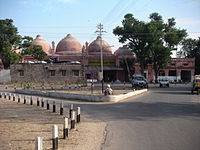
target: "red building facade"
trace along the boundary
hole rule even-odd
[[[158,75],[158,78],[162,76],[168,76],[171,82],[190,82],[193,80],[195,73],[195,59],[193,58],[172,58],[170,63],[167,66],[167,67],[162,70],[161,69]],[[148,63],[147,67],[144,72],[146,77],[148,81],[150,81],[154,82],[155,80],[155,74],[153,69],[153,65],[149,64]],[[141,65],[137,64],[135,66],[135,74],[140,74],[140,66]]]
[[[84,74],[86,79],[95,79],[100,80],[99,76],[101,71],[101,59],[103,62],[103,77],[105,82],[119,81],[123,82],[125,81],[129,81],[128,72],[132,75],[133,74],[141,74],[140,69],[140,65],[136,63],[131,67],[127,67],[126,65],[122,65],[123,63],[126,64],[128,59],[136,59],[135,55],[125,46],[118,48],[113,54],[112,47],[104,40],[103,40],[98,36],[93,42],[89,43],[86,42],[83,46],[79,41],[70,34],[69,34],[59,42],[55,48],[55,42],[52,42],[52,47],[39,35],[34,39],[33,44],[37,45],[41,45],[43,49],[48,55],[47,59],[55,59],[60,62],[69,62],[80,63],[84,68]],[[178,58],[176,59],[172,59],[170,64],[163,70],[159,71],[159,76],[170,76],[171,80],[182,81],[191,81],[194,75],[194,69],[195,63],[194,65],[195,60],[187,58]],[[155,81],[155,74],[153,68],[150,63],[145,70],[145,76],[148,81]],[[23,61],[31,60],[34,61],[31,57],[23,57]],[[102,60],[101,58],[101,44],[102,45]]]

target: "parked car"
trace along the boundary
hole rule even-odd
[[[166,77],[162,77],[164,78],[160,78],[159,81],[159,86],[162,87],[169,87],[169,83],[170,83],[169,79]]]
[[[193,94],[195,90],[196,91],[198,95],[200,92],[200,75],[195,75],[192,85],[191,93]]]
[[[147,88],[148,88],[148,83],[144,77],[145,76],[139,75],[133,75],[132,78],[132,88],[136,89]]]

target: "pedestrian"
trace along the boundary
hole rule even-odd
[[[111,87],[110,88],[110,84],[108,84],[107,87],[104,92],[104,95],[112,95],[113,93],[113,91]]]

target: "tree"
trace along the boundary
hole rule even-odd
[[[38,60],[43,60],[46,55],[47,57],[47,54],[45,53],[40,45],[34,45],[32,44],[33,40],[33,38],[28,36],[26,36],[22,38],[21,42],[20,47],[22,50],[22,56],[28,55],[33,57]]]
[[[176,25],[175,19],[174,18],[170,18],[166,24],[166,26],[164,32],[165,33],[164,36],[164,40],[166,44],[166,46],[172,50],[178,45],[181,44],[181,43],[187,35],[187,33],[185,29],[177,29],[175,25]]]
[[[131,70],[134,70],[134,66],[133,68],[135,61],[135,59],[133,58],[129,58],[125,56],[124,55],[122,61],[120,61],[120,65],[128,74],[128,78],[130,82],[131,80]],[[126,73],[125,74],[126,76]]]
[[[128,14],[124,16],[124,20],[122,22],[122,27],[118,26],[113,30],[113,33],[118,36],[119,36],[119,42],[124,43],[126,43],[128,46],[132,51],[132,52],[136,54],[137,60],[140,63],[141,67],[141,73],[144,74],[144,69],[147,63],[148,51],[147,47],[148,47],[147,39],[146,35],[147,31],[147,26],[145,22],[137,20],[138,19],[134,18],[132,14]]]
[[[161,16],[157,13],[151,13],[149,19],[150,17],[150,22],[145,23],[147,22],[140,21],[134,18],[132,14],[129,14],[125,15],[124,19],[122,22],[122,27],[117,27],[112,31],[115,35],[119,36],[119,42],[125,43],[126,42],[131,50],[136,54],[137,59],[140,64],[141,68],[141,73],[143,74],[144,72],[144,68],[150,60],[153,64],[155,75],[156,80],[157,82],[158,72],[166,66],[170,60],[171,51],[180,43],[183,38],[187,35],[186,30],[182,30],[178,29],[175,27],[176,23],[174,18],[170,18],[167,23],[164,23],[162,16]]]
[[[35,59],[39,60],[43,60],[46,55],[47,57],[47,54],[45,53],[40,45],[33,45],[30,49],[31,53],[32,51],[31,57],[32,55]]]
[[[157,81],[158,73],[161,68],[165,66],[168,61],[169,61],[170,53],[169,49],[165,48],[164,45],[163,39],[164,35],[165,24],[164,23],[161,16],[159,14],[155,13],[154,13],[150,15],[150,22],[146,24],[148,24],[148,44],[149,42],[148,46],[150,53],[150,58],[148,58],[152,61],[155,75],[156,82]]]
[[[28,48],[32,46],[33,38],[29,36],[25,36],[21,38],[20,42],[19,47],[22,51],[23,54],[27,49]]]
[[[13,24],[13,20],[11,19],[6,19],[4,20],[0,20],[0,57],[2,60],[4,67],[7,68],[12,64],[16,63],[21,59],[21,55],[18,54],[13,51],[13,50],[15,47],[21,49],[22,51],[22,55],[28,55],[32,56],[38,60],[43,60],[43,59],[47,54],[43,51],[41,46],[38,46],[32,45],[33,38],[28,36],[23,37],[23,38],[18,34],[17,27],[16,28]]]
[[[191,58],[195,58],[195,74],[200,74],[200,62],[199,64],[200,60],[200,38],[197,40],[189,38],[184,40],[183,39],[181,51],[180,50],[179,55],[180,57]]]
[[[191,58],[195,58],[195,74],[200,74],[200,37],[197,42],[197,44],[195,48],[193,50],[192,54],[190,56]]]
[[[13,25],[13,20],[11,19],[7,19],[3,20],[0,20],[0,57],[2,60],[3,64],[5,68],[8,68],[10,64],[17,63],[20,59],[20,55],[15,53],[16,52],[12,51],[13,47],[18,45],[20,41],[21,36],[19,35],[18,34],[17,28]]]
[[[150,55],[153,65],[155,75],[156,83],[157,81],[159,71],[165,67],[166,67],[170,60],[171,51],[187,36],[186,30],[182,30],[178,29],[175,27],[176,23],[174,18],[170,18],[167,23],[164,23],[162,16],[161,16],[157,13],[152,13],[149,18],[150,18],[150,22],[148,24],[149,40],[148,45],[149,45]]]
[[[178,51],[178,57],[182,57],[187,58],[191,57],[193,54],[192,55],[193,51],[197,45],[198,40],[190,38],[186,39],[185,39],[181,42],[181,46],[182,46],[180,51]]]

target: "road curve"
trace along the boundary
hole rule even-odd
[[[130,98],[125,101],[119,103],[105,104],[82,104],[83,113],[89,118],[85,120],[102,121],[106,122],[107,126],[105,130],[105,134],[104,141],[101,148],[103,150],[154,150],[200,150],[200,97],[197,95],[191,95],[189,87],[186,85],[174,85],[169,88],[159,88],[155,86],[151,87],[149,92],[145,94]]]

